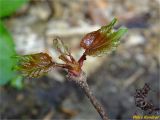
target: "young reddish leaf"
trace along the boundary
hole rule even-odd
[[[84,48],[85,49],[85,53],[84,54],[91,56],[100,56],[104,54],[109,53],[115,49],[118,45],[120,41],[120,39],[127,31],[127,29],[125,28],[121,28],[117,31],[115,31],[114,32],[113,27],[117,21],[117,19],[113,19],[109,25],[101,27],[99,30],[89,33],[83,38],[80,44],[80,46]]]
[[[33,78],[36,77],[41,77],[39,76],[43,75],[49,71],[55,66],[55,63],[53,62],[51,57],[46,53],[38,53],[36,54],[26,55],[20,56],[16,56],[18,59],[18,64],[15,68],[23,73],[23,75],[29,77]]]

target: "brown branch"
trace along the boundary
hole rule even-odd
[[[78,77],[69,76],[68,79],[70,81],[72,81],[76,83],[84,92],[91,102],[92,104],[95,108],[103,120],[108,120],[110,119],[106,116],[108,116],[105,111],[102,105],[101,104],[96,98],[93,94],[88,85],[86,80],[86,76],[84,72],[82,73],[80,73],[82,74]]]

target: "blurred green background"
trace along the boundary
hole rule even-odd
[[[21,80],[22,78],[15,73],[12,69],[12,67],[16,64],[16,60],[12,58],[12,57],[16,55],[15,47],[14,43],[13,38],[10,34],[5,26],[4,22],[5,18],[10,16],[16,12],[18,8],[19,8],[26,3],[27,3],[27,0],[0,0],[0,52],[1,56],[0,57],[0,85],[4,85],[10,82],[14,86],[18,88],[22,88]]]

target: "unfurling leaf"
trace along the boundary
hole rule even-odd
[[[120,28],[119,30],[115,31],[113,29],[114,26],[117,21],[117,19],[113,19],[109,25],[101,27],[99,30],[89,33],[83,38],[80,44],[80,46],[84,48],[85,49],[85,53],[84,54],[91,56],[100,56],[104,54],[109,53],[115,49],[118,45],[120,41],[120,39],[127,31],[127,29],[125,28]]]
[[[59,40],[61,39],[57,37],[57,38],[53,40],[53,44],[54,46],[58,51],[59,52],[62,54],[67,55],[71,54],[70,53],[69,49],[68,49],[67,45],[64,44],[62,40]]]
[[[53,62],[51,57],[46,53],[39,53],[35,54],[27,55],[19,56],[15,56],[17,57],[19,61],[18,60],[18,65],[14,68],[16,69],[20,71],[21,71],[24,76],[33,78],[42,76],[43,75],[52,69],[55,65],[55,63]]]

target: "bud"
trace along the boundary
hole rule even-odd
[[[83,38],[80,44],[80,46],[84,48],[85,49],[85,53],[84,54],[91,56],[100,56],[104,54],[109,53],[114,50],[115,50],[115,49],[118,45],[120,41],[120,39],[127,31],[127,29],[125,28],[120,28],[119,30],[115,31],[113,29],[114,26],[117,21],[117,19],[113,19],[109,25],[101,27],[99,30],[89,33]]]

